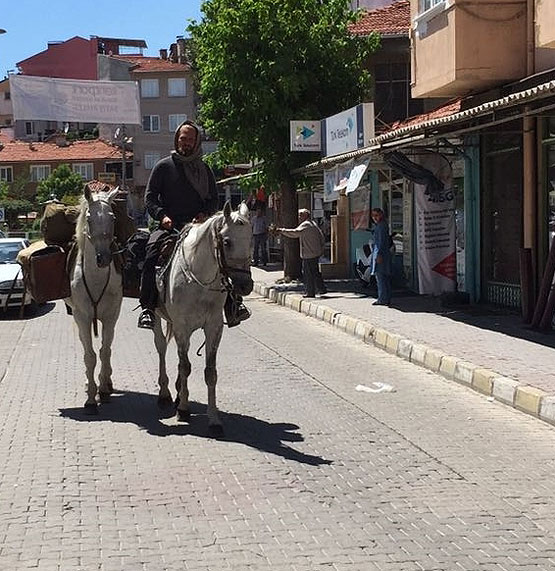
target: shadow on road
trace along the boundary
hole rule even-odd
[[[162,409],[158,407],[156,395],[130,391],[116,391],[112,396],[110,403],[102,404],[98,407],[99,415],[90,415],[85,413],[83,408],[71,408],[59,409],[61,417],[81,422],[113,422],[132,423],[154,436],[164,437],[173,435],[192,436],[204,438],[212,438],[209,433],[206,412],[206,405],[194,401],[190,402],[191,419],[189,423],[167,424],[161,421],[175,417],[173,407]],[[225,435],[221,440],[239,443],[304,464],[315,465],[332,464],[330,460],[300,452],[283,443],[292,442],[302,442],[305,438],[295,430],[300,429],[298,425],[287,423],[270,423],[251,416],[220,411],[220,417],[224,426]]]

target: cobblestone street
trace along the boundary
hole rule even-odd
[[[227,435],[222,440],[209,439],[205,414],[206,390],[202,376],[202,359],[194,355],[202,340],[195,336],[191,348],[193,371],[190,384],[193,417],[190,424],[181,424],[157,408],[157,360],[150,332],[136,330],[135,300],[125,300],[113,349],[115,395],[96,418],[84,415],[85,387],[82,351],[73,323],[59,301],[29,320],[4,317],[0,327],[2,343],[0,451],[3,457],[0,479],[0,569],[83,570],[296,570],[404,571],[421,570],[547,570],[555,567],[555,491],[553,454],[555,430],[550,426],[359,341],[325,324],[251,296],[252,319],[225,332],[219,355],[218,399]],[[370,385],[374,380],[390,384],[394,392],[370,393],[355,391],[357,384]],[[176,359],[172,344],[169,363],[172,390]]]

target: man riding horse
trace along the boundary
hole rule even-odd
[[[149,215],[159,222],[159,227],[151,234],[147,245],[141,280],[140,302],[142,309],[138,322],[140,328],[153,329],[155,322],[154,312],[157,304],[156,269],[162,245],[171,234],[182,229],[189,222],[202,222],[217,211],[217,192],[214,176],[210,168],[202,159],[201,139],[198,127],[192,121],[185,121],[176,130],[174,140],[174,148],[171,155],[160,160],[153,168],[145,191],[145,203]],[[250,317],[250,312],[243,304],[239,296],[229,294],[224,308],[228,326],[233,326]]]

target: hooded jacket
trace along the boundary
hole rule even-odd
[[[181,161],[173,154],[160,160],[153,168],[145,192],[145,205],[150,216],[160,222],[165,215],[172,219],[174,227],[178,229],[182,228],[184,224],[191,221],[200,213],[210,216],[217,210],[218,199],[215,179],[210,167],[199,158],[200,162],[207,171],[208,190],[206,198],[202,198],[188,178]],[[177,127],[174,138],[174,148],[177,153],[177,141],[179,131],[183,125],[190,124],[197,129],[197,141],[200,136],[198,129],[192,122],[186,121]]]

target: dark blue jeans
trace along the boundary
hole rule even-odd
[[[267,238],[266,232],[261,234],[253,234],[254,245],[253,260],[254,264],[258,264],[261,260],[263,265],[267,265],[267,250],[266,246]]]
[[[378,272],[375,274],[377,285],[378,297],[377,299],[378,303],[388,304],[391,302],[392,292],[392,278],[391,274],[381,273],[383,272]]]

